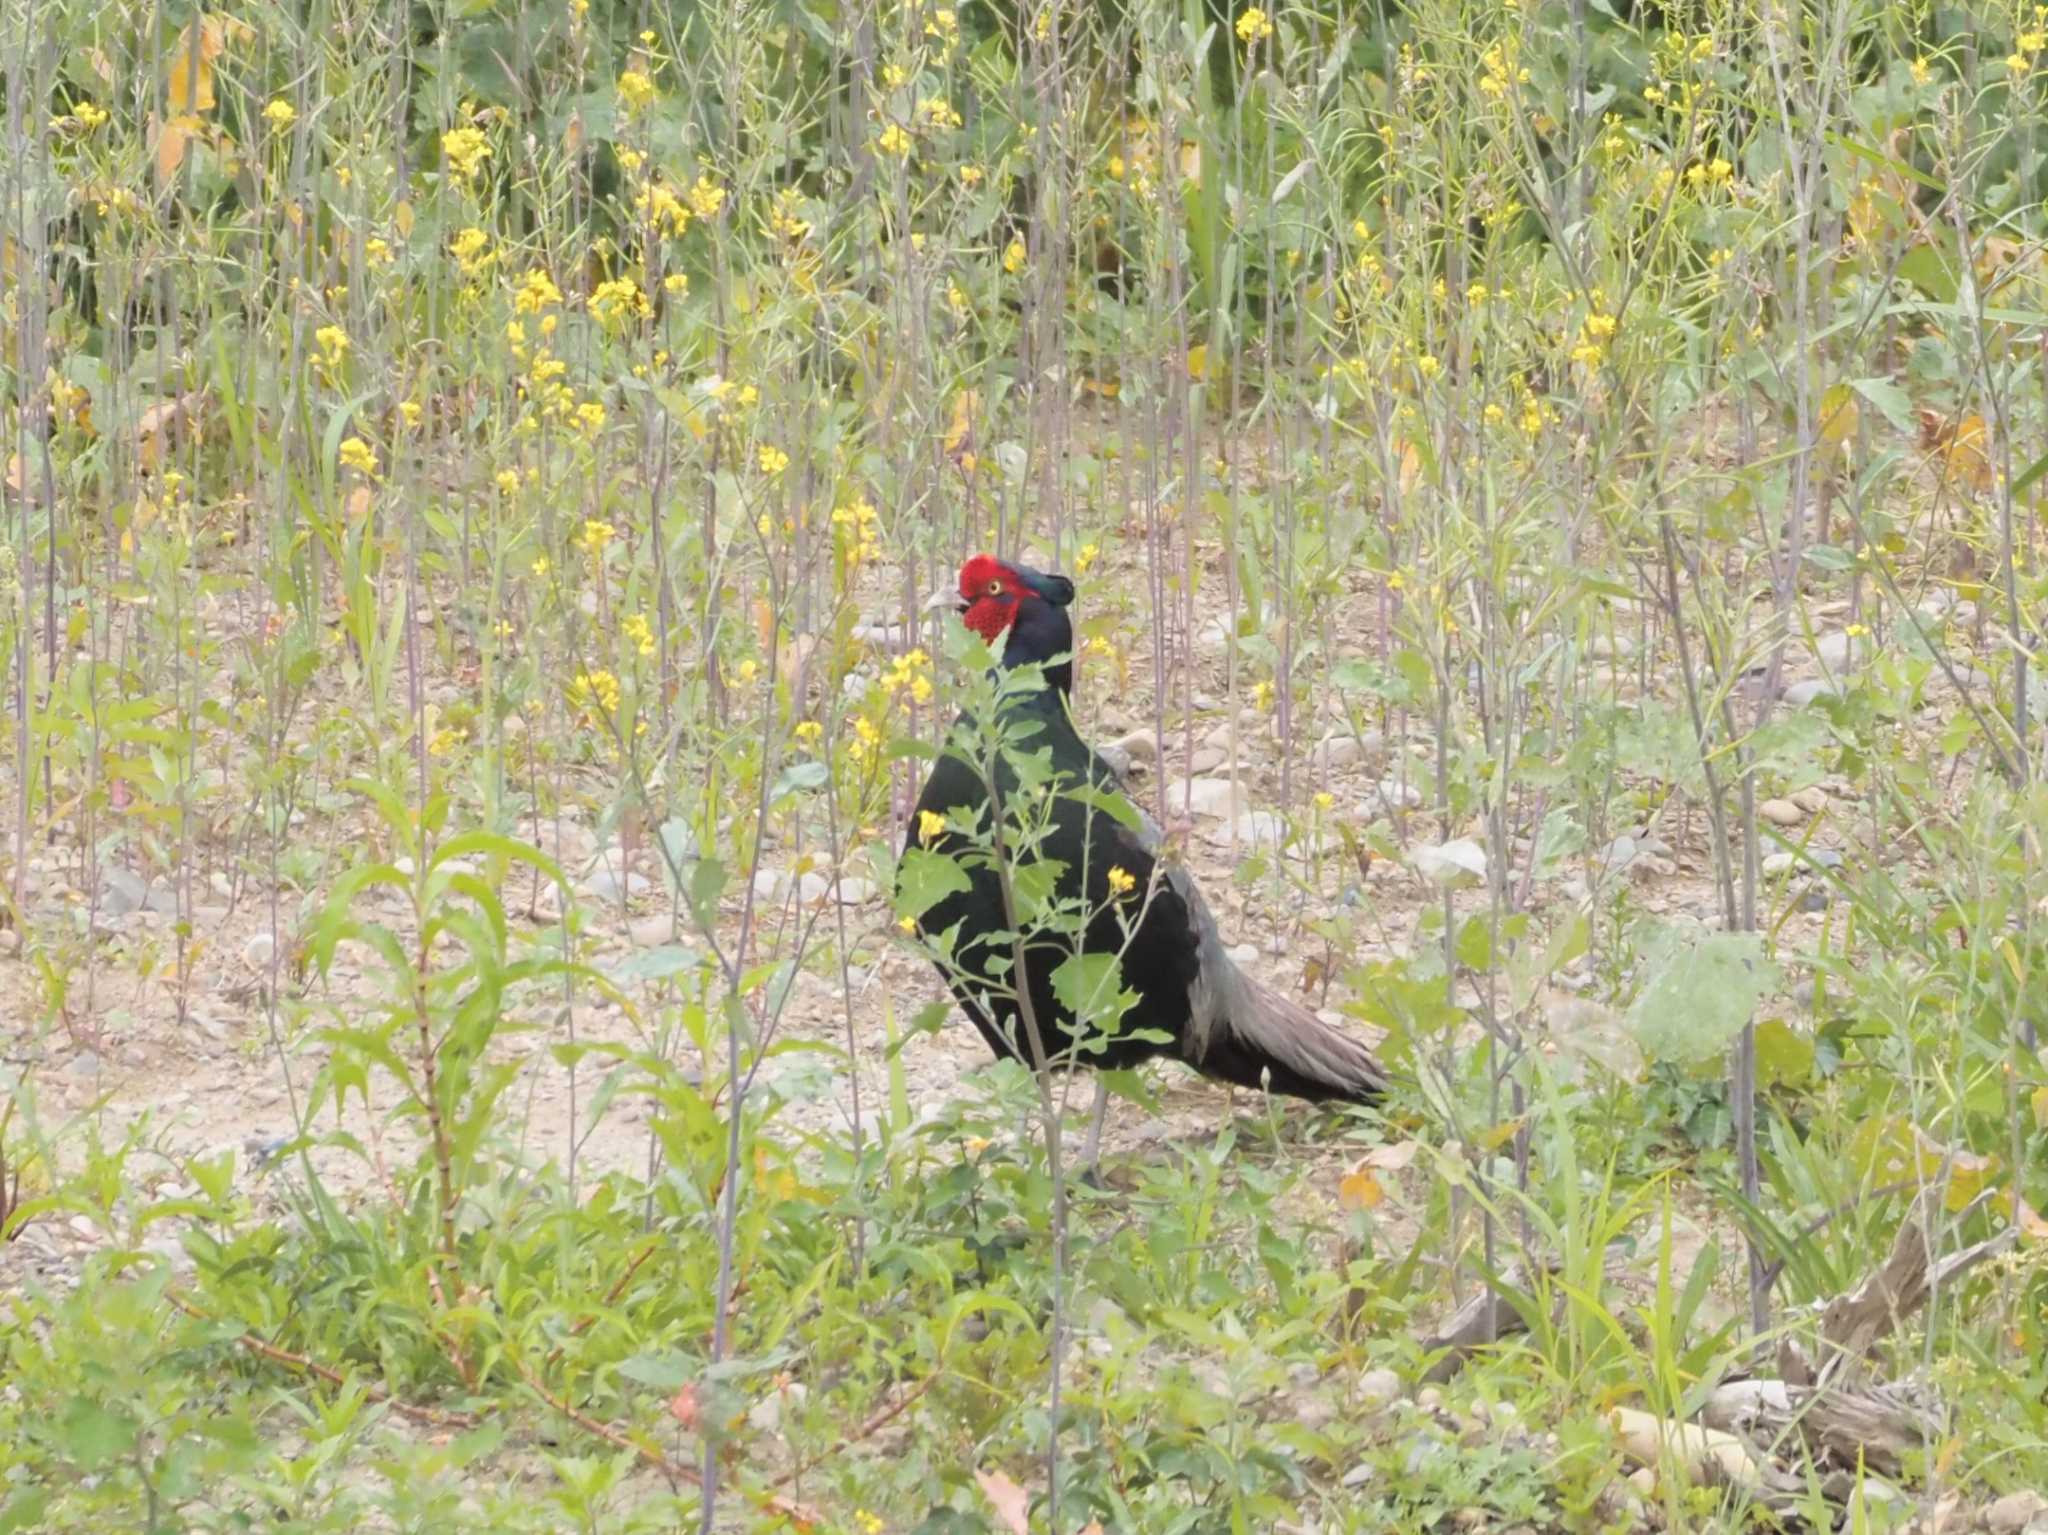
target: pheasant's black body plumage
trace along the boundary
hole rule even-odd
[[[1067,956],[1069,940],[1048,935],[1026,950],[1028,989],[1049,1060],[1122,1069],[1162,1055],[1178,1059],[1211,1078],[1315,1101],[1374,1101],[1386,1084],[1380,1066],[1367,1047],[1240,971],[1225,951],[1211,914],[1185,871],[1158,863],[1160,839],[1148,821],[1135,831],[1107,812],[1067,796],[1059,788],[1085,785],[1121,793],[1115,773],[1080,737],[1069,711],[1073,630],[1065,609],[1074,592],[1071,582],[977,556],[962,572],[963,616],[993,644],[1001,642],[1005,667],[1041,662],[1046,685],[1004,705],[1029,751],[1047,750],[1057,778],[1048,832],[1036,855],[1058,861],[1061,893],[1084,892],[1093,918],[1082,947],[1089,954],[1121,952],[1121,984],[1137,997],[1115,1038],[1076,1052],[1074,1018],[1053,993],[1052,973]],[[978,977],[1007,977],[1012,948],[999,877],[984,859],[961,860],[970,887],[938,901],[919,921],[927,934],[956,930],[954,957],[966,976],[947,975],[953,993],[996,1053],[1030,1062],[1030,1045],[1006,979],[975,984]],[[978,772],[950,752],[938,760],[918,802],[917,812],[983,811],[989,796]],[[1112,868],[1132,881],[1131,893],[1112,901]],[[1015,792],[1015,779],[998,772],[1001,792]],[[1127,942],[1123,920],[1141,911]],[[910,839],[916,845],[921,816],[913,814]]]

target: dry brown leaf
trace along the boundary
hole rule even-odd
[[[1000,1472],[977,1470],[975,1474],[978,1484],[1005,1528],[1017,1535],[1028,1535],[1028,1496],[1024,1490]]]

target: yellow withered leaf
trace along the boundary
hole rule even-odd
[[[174,115],[211,110],[216,105],[213,84],[213,63],[224,46],[225,28],[220,18],[203,16],[194,19],[180,34],[169,58],[166,82],[167,105]]]
[[[1362,1160],[1342,1178],[1339,1185],[1339,1202],[1345,1209],[1366,1210],[1374,1209],[1385,1203],[1386,1193],[1379,1181],[1375,1170]]]
[[[1189,348],[1186,360],[1186,365],[1190,379],[1199,382],[1206,378],[1208,370],[1208,349],[1206,344],[1198,344]]]

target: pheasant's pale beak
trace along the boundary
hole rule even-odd
[[[941,587],[929,595],[921,607],[921,613],[926,615],[951,609],[956,609],[963,606],[957,589]]]

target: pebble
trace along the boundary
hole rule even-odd
[[[1281,816],[1272,811],[1252,810],[1238,816],[1231,826],[1232,833],[1238,841],[1263,845],[1277,845],[1285,840],[1286,832],[1285,822]]]
[[[1167,804],[1170,811],[1178,810],[1184,805],[1191,814],[1216,819],[1230,819],[1244,811],[1243,797],[1236,785],[1229,780],[1204,777],[1194,777],[1168,791]]]
[[[1159,740],[1151,730],[1139,729],[1124,734],[1107,744],[1125,753],[1131,760],[1157,761],[1160,755]]]
[[[1405,782],[1395,778],[1379,780],[1373,793],[1366,798],[1365,810],[1368,815],[1379,815],[1389,808],[1419,808],[1423,803],[1423,794],[1413,781]]]
[[[1758,807],[1758,814],[1765,820],[1780,826],[1792,826],[1800,824],[1804,817],[1804,813],[1797,804],[1790,800],[1773,798],[1763,801]]]
[[[617,902],[623,896],[628,900],[651,892],[654,884],[647,877],[636,872],[626,872],[622,883],[619,873],[610,864],[602,864],[584,880],[583,888],[592,898],[607,902]]]
[[[1204,774],[1212,772],[1227,761],[1227,753],[1225,749],[1210,745],[1206,745],[1197,749],[1190,758],[1188,766],[1191,773]]]
[[[1788,706],[1796,708],[1806,707],[1823,698],[1841,697],[1843,690],[1838,684],[1826,679],[1808,678],[1793,683],[1785,690],[1784,699]]]
[[[70,1075],[81,1078],[97,1076],[103,1070],[100,1056],[95,1051],[87,1050],[81,1052],[69,1062],[66,1069]]]
[[[2048,1500],[2033,1490],[2021,1490],[2004,1495],[1993,1502],[1986,1511],[1984,1517],[1986,1529],[1993,1535],[2019,1535],[2028,1530],[2038,1516],[2048,1512]]]
[[[243,945],[242,956],[245,963],[254,970],[268,970],[274,959],[276,951],[275,940],[269,932],[258,932],[250,937]]]
[[[1252,964],[1258,960],[1258,951],[1255,945],[1248,943],[1241,943],[1226,950],[1227,957],[1240,966]]]
[[[1425,1412],[1433,1412],[1439,1409],[1443,1400],[1441,1390],[1433,1385],[1422,1389],[1416,1396],[1416,1405]]]
[[[1400,1399],[1404,1393],[1400,1374],[1391,1368],[1379,1367],[1364,1372],[1358,1379],[1356,1390],[1360,1400],[1369,1406],[1388,1404]]]
[[[142,909],[148,897],[148,886],[140,877],[121,867],[111,865],[103,874],[101,897],[101,910],[104,915],[111,918],[123,917]]]
[[[1827,808],[1828,798],[1824,790],[1816,786],[1809,786],[1799,790],[1790,796],[1792,803],[1807,814],[1818,814]]]
[[[1860,637],[1837,631],[1820,637],[1814,647],[1815,657],[1830,671],[1839,671],[1849,666],[1867,647],[1859,642]]]

